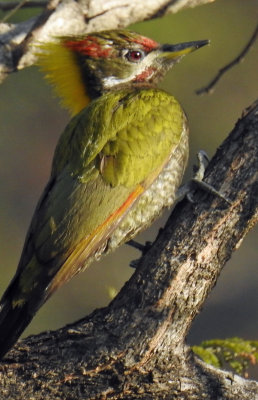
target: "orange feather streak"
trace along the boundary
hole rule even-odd
[[[60,286],[82,270],[87,259],[95,254],[102,243],[106,241],[117,225],[116,223],[120,217],[125,216],[130,207],[145,190],[143,186],[138,185],[136,189],[131,193],[123,204],[100,225],[88,236],[79,243],[67,259],[55,276],[47,289],[47,298]]]

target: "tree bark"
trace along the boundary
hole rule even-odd
[[[205,182],[210,184],[230,199],[230,203],[196,187],[193,204],[186,199],[177,204],[166,225],[148,251],[141,259],[135,273],[108,307],[97,310],[88,317],[54,332],[46,332],[19,342],[0,365],[0,399],[125,399],[189,399],[256,400],[258,395],[258,384],[235,375],[209,366],[195,357],[186,343],[186,337],[195,316],[200,310],[209,293],[216,282],[222,269],[234,250],[238,248],[247,232],[258,220],[258,102],[248,109],[210,162],[205,175]]]
[[[128,1],[124,0],[49,0],[48,4],[40,15],[18,24],[0,23],[0,83],[11,73],[33,64],[35,61],[34,49],[33,44],[47,41],[56,36],[72,35],[107,29],[121,28],[140,21],[147,20],[159,17],[169,13],[175,13],[184,8],[194,7],[203,4],[212,2],[215,0],[147,0],[143,1],[133,0]]]

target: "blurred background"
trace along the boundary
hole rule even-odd
[[[257,97],[258,89],[257,69],[258,61],[257,42],[243,62],[229,71],[217,85],[212,95],[196,96],[195,91],[210,81],[218,70],[238,54],[246,44],[254,30],[257,22],[258,0],[218,0],[211,4],[195,8],[159,19],[134,25],[133,29],[163,43],[173,43],[204,39],[210,39],[212,44],[188,56],[170,72],[161,87],[174,95],[182,104],[189,118],[191,155],[185,179],[190,179],[195,156],[199,149],[204,149],[211,157],[222,141],[232,129],[244,108],[250,105]],[[31,67],[9,77],[0,87],[0,246],[1,267],[0,292],[2,294],[16,270],[28,226],[38,199],[49,177],[51,162],[55,146],[60,135],[69,119],[68,114],[60,108],[58,100],[53,97],[51,90],[35,67]],[[242,245],[225,267],[216,286],[206,302],[202,311],[193,324],[188,340],[190,344],[197,344],[206,339],[238,336],[248,339],[257,339],[258,319],[258,283],[257,258],[258,230],[249,233]],[[113,254],[94,264],[85,272],[79,275],[56,293],[41,309],[25,332],[24,336],[44,330],[55,329],[82,317],[99,307],[109,304],[111,293],[118,291],[134,271],[128,266],[131,259],[139,258],[139,252],[125,245]],[[138,237],[138,241],[152,240],[166,220],[168,212],[147,231]],[[33,11],[23,10],[11,20],[17,22],[40,10],[34,9]],[[255,376],[254,369],[250,376]]]

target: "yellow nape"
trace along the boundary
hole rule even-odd
[[[82,79],[80,67],[78,64],[78,60],[73,52],[62,45],[62,38],[59,41],[39,44],[36,48],[40,49],[36,52],[38,59],[37,64],[44,74],[46,79],[51,83],[56,93],[61,99],[61,104],[70,111],[71,115],[75,115],[88,105],[91,100],[87,93],[87,90]]]

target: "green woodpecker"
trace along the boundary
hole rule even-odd
[[[41,305],[52,295],[55,290],[88,266],[91,262],[129,240],[149,225],[167,207],[173,203],[176,191],[181,181],[188,158],[188,129],[185,115],[180,105],[173,96],[155,87],[157,83],[173,65],[185,55],[207,44],[206,40],[170,45],[161,45],[150,39],[126,30],[112,30],[76,37],[61,37],[54,42],[39,46],[39,65],[74,116],[61,136],[55,152],[51,175],[37,206],[29,228],[16,274],[3,296],[0,305],[0,356],[4,355],[16,341]]]

